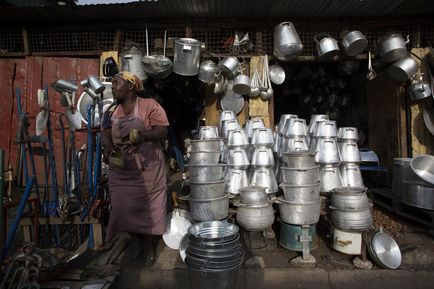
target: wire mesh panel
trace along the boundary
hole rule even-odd
[[[17,52],[24,52],[23,34],[21,30],[3,30],[5,31],[1,31],[0,38],[0,53]]]
[[[206,48],[203,54],[206,58],[207,54],[221,56],[230,54],[236,56],[247,57],[253,55],[265,54],[272,55],[274,36],[274,24],[266,23],[260,27],[247,23],[240,23],[239,26],[222,27],[217,24],[208,24],[204,25],[196,24],[189,29],[181,25],[164,27],[155,25],[148,28],[148,40],[149,54],[162,54],[164,44],[164,31],[167,30],[166,51],[167,56],[173,56],[174,39],[186,37],[187,31],[191,31],[191,37],[204,43]],[[32,29],[28,30],[28,40],[30,52],[35,53],[74,55],[75,54],[98,54],[104,51],[115,50],[121,51],[136,46],[146,54],[146,29],[144,25],[126,29],[114,27],[103,29],[83,28],[78,30],[69,28]],[[357,30],[362,31],[368,40],[368,51],[376,52],[379,38],[392,33],[399,33],[405,38],[410,35],[409,49],[418,45],[422,47],[432,47],[434,43],[434,25],[430,23],[417,24],[413,23],[396,23],[380,22],[367,25],[355,22],[344,26],[347,31]],[[340,42],[344,24],[337,22],[331,22],[327,24],[300,24],[294,23],[296,29],[303,44],[303,51],[301,56],[316,57],[316,43],[314,38],[316,35],[327,34],[333,37]],[[6,30],[0,30],[0,53],[24,53],[24,45],[23,34],[21,30]]]
[[[174,39],[179,38],[185,37],[185,28],[181,27],[159,28],[148,28],[148,41],[146,41],[146,27],[138,29],[131,29],[122,31],[121,43],[121,50],[127,50],[134,46],[145,53],[147,53],[146,44],[148,42],[148,47],[149,55],[156,54],[162,54],[164,46],[164,32],[167,31],[166,48],[166,55],[173,55]]]
[[[86,30],[79,31],[45,30],[39,30],[35,31],[29,31],[29,39],[30,51],[35,52],[96,52],[112,50],[115,38],[115,31],[113,30],[104,31]]]

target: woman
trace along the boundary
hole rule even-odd
[[[137,96],[137,92],[143,90],[143,84],[137,76],[129,72],[121,72],[112,79],[112,92],[115,99],[119,104],[111,111],[111,129],[104,129],[103,146],[104,155],[109,159],[109,190],[111,202],[111,209],[107,233],[106,241],[110,241],[117,232],[128,232],[132,237],[132,244],[130,244],[130,258],[144,258],[139,249],[144,246],[145,265],[152,265],[156,258],[156,245],[155,238],[164,233],[166,228],[166,170],[164,154],[160,142],[166,138],[168,122],[164,109],[153,99],[144,99]]]

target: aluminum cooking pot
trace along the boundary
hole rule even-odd
[[[144,67],[142,62],[143,54],[142,52],[136,49],[137,50],[131,50],[122,52],[120,56],[121,62],[121,69],[124,71],[128,71],[135,74],[138,78],[144,82],[148,81],[148,76],[145,72]]]
[[[274,44],[273,53],[276,58],[282,61],[289,61],[294,60],[297,56],[301,54],[303,47],[302,43],[296,30],[294,26],[291,22],[283,22],[275,26],[274,31]]]
[[[200,64],[198,79],[206,83],[215,83],[216,79],[217,66],[214,62],[210,60],[206,60]]]
[[[235,57],[231,56],[227,56],[222,60],[218,63],[218,69],[228,78],[226,79],[232,80],[237,76],[239,72],[240,66],[239,60]]]
[[[315,34],[314,38],[316,45],[318,56],[321,59],[326,60],[330,60],[339,53],[339,49],[337,41],[333,38],[328,35],[324,35],[320,36]]]
[[[407,36],[407,40],[405,42],[400,34],[391,34],[383,37],[378,40],[378,51],[380,55],[382,62],[387,63],[391,63],[396,61],[408,55],[407,47],[406,46],[409,42],[409,36]]]
[[[174,55],[174,65],[173,72],[180,75],[187,76],[193,76],[199,74],[199,67],[201,47],[201,42],[195,39],[189,38],[181,38],[175,40]]]
[[[388,68],[388,72],[392,78],[398,81],[402,81],[403,82],[408,80],[416,73],[418,69],[418,65],[416,61],[410,57],[405,57],[395,62]]]
[[[368,44],[368,42],[366,38],[361,31],[352,31],[351,32],[347,32],[342,35],[342,45],[345,52],[348,56],[355,56],[365,50]]]
[[[423,81],[416,83],[412,83],[408,89],[408,94],[413,102],[414,101],[415,101],[426,98],[432,95],[432,93],[430,85],[425,81]]]
[[[243,74],[239,74],[241,75],[236,76],[233,83],[232,90],[236,93],[242,95],[246,95],[250,93],[251,89],[250,80],[249,76]]]

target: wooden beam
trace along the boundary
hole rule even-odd
[[[24,53],[27,56],[31,54],[30,46],[29,45],[28,32],[26,28],[24,27],[22,32],[23,34]]]
[[[424,122],[423,118],[423,114],[424,108],[428,106],[432,106],[432,99],[431,97],[415,102],[411,102],[411,120],[410,124],[411,134],[411,148],[412,158],[422,154],[434,154],[434,138],[428,130]],[[424,58],[431,48],[413,48],[411,52],[420,57],[420,58]],[[414,58],[420,66],[418,72],[424,73],[424,79],[429,81],[428,74],[425,66],[421,65],[420,60],[416,58]]]

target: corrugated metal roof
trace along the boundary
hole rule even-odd
[[[428,0],[339,0],[275,0],[271,1],[257,0],[161,0],[157,1],[146,1],[124,4],[104,4],[69,7],[55,6],[26,8],[2,7],[0,14],[2,23],[14,23],[55,22],[104,21],[146,19],[176,18],[181,19],[203,19],[214,18],[249,19],[263,18],[270,19],[298,19],[303,18],[310,20],[333,18],[372,17],[407,15],[432,15],[434,11],[434,0]]]

